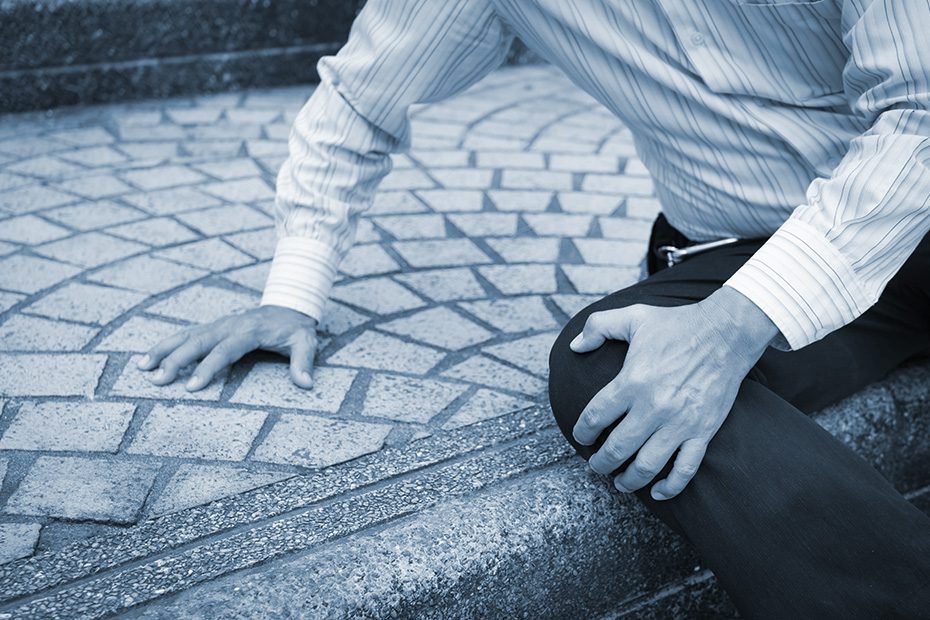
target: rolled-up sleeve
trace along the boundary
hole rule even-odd
[[[872,306],[930,228],[930,2],[889,0],[857,1],[846,0],[843,11],[845,42],[850,51],[843,78],[851,110],[865,119],[870,128],[850,142],[848,151],[829,177],[814,179],[806,194],[807,203],[799,206],[766,244],[725,284],[746,295],[775,322],[784,340],[775,346],[799,349],[852,321]]]
[[[442,99],[465,89],[502,63],[512,37],[487,0],[440,2],[429,0],[369,0],[354,23],[347,44],[335,55],[319,61],[320,84],[296,118],[289,138],[289,156],[277,176],[276,223],[279,238],[261,304],[285,306],[320,320],[339,263],[354,241],[357,215],[369,207],[378,183],[391,169],[390,154],[409,147],[409,106]]]

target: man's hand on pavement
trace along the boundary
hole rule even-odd
[[[732,408],[741,382],[779,331],[771,320],[749,300],[735,289],[724,287],[697,304],[670,308],[638,305],[591,314],[579,336],[569,346],[578,354],[598,349],[607,339],[627,341],[630,345],[621,372],[590,401],[574,427],[573,434],[578,443],[590,446],[611,423],[623,418],[588,462],[597,473],[610,474],[636,455],[634,460],[614,479],[615,486],[624,493],[639,490],[651,482],[677,452],[670,475],[654,485],[650,494],[659,501],[678,495],[696,474],[708,445]]]
[[[290,358],[290,375],[293,382],[300,387],[308,389],[313,386],[312,371],[316,345],[316,320],[299,312],[287,308],[274,306],[263,306],[243,313],[225,317],[209,324],[192,327],[164,340],[151,349],[138,363],[142,370],[155,370],[149,379],[156,385],[165,385],[175,381],[180,370],[193,362],[201,360],[186,384],[187,390],[196,391],[208,385],[215,375],[251,351],[260,349],[275,352]]]

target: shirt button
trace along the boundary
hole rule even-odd
[[[705,38],[703,34],[699,32],[693,32],[690,36],[691,43],[695,46],[700,46],[704,44]]]

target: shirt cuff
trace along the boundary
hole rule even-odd
[[[782,339],[772,343],[777,349],[796,350],[820,339],[829,333],[853,321],[872,305],[873,301],[866,293],[860,279],[844,256],[816,229],[805,222],[789,219],[725,284],[744,294],[773,321],[780,331]]]
[[[303,313],[315,319],[319,322],[322,318],[323,310],[334,281],[339,257],[336,251],[320,241],[297,236],[285,236],[278,241],[261,302],[261,306],[270,305],[286,307]]]

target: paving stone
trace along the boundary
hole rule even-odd
[[[179,320],[197,323],[207,323],[228,315],[256,308],[259,304],[259,298],[255,295],[213,287],[204,286],[198,284],[185,289],[147,308],[146,312]]]
[[[428,373],[445,355],[433,349],[374,332],[365,332],[327,358],[328,363],[338,365],[417,374]]]
[[[554,237],[544,238],[522,237],[518,238],[487,239],[488,245],[506,261],[516,263],[532,262],[543,263],[553,263],[557,261],[560,253],[560,239]]]
[[[0,291],[0,313],[5,312],[21,301],[26,298],[26,296],[17,294]]]
[[[59,208],[45,212],[44,215],[67,226],[83,231],[130,222],[146,217],[135,209],[119,205],[110,201],[104,200],[103,201],[83,202],[77,205]]]
[[[28,245],[34,245],[62,238],[70,234],[68,230],[33,215],[27,215],[11,218],[0,221],[0,239],[16,243]]]
[[[177,333],[181,329],[178,325],[146,317],[132,317],[102,340],[94,349],[99,351],[134,352],[146,352],[159,342]]]
[[[411,121],[411,129],[412,133],[422,136],[461,138],[467,129],[465,125],[460,123],[446,122],[440,122],[416,118]]]
[[[207,180],[205,176],[189,168],[175,165],[168,165],[122,172],[122,177],[129,182],[140,189],[147,191],[197,183]]]
[[[598,192],[614,194],[645,196],[651,195],[654,190],[652,181],[649,177],[629,176],[614,174],[587,174],[582,181],[581,190],[588,192]]]
[[[91,167],[109,167],[129,161],[129,157],[109,146],[96,146],[63,153],[58,156],[68,162]]]
[[[536,152],[576,154],[590,154],[598,152],[598,146],[596,142],[588,142],[575,139],[542,136],[533,142],[529,149]]]
[[[133,110],[122,112],[113,112],[113,119],[119,128],[130,127],[147,127],[151,131],[156,131],[163,129],[161,126],[158,130],[151,129],[151,127],[158,125],[162,122],[162,112],[159,110],[149,110],[131,109]]]
[[[158,468],[154,465],[127,460],[113,461],[75,457],[43,457],[38,458],[29,470],[19,487],[9,499],[5,511],[12,514],[47,516],[72,519],[124,523],[133,522],[144,501]]]
[[[395,421],[415,423],[425,423],[441,412],[468,389],[465,385],[440,381],[379,374],[374,377],[369,385],[362,410],[365,416],[387,418]]]
[[[119,150],[125,153],[138,162],[147,162],[152,164],[172,159],[177,156],[178,148],[177,143],[173,141],[167,141],[171,136],[156,136],[154,140],[146,142],[142,141],[134,143],[121,142],[118,146]],[[166,141],[160,141],[160,138],[166,139]]]
[[[638,280],[640,272],[640,268],[623,267],[578,265],[562,265],[561,268],[572,284],[579,293],[606,295],[630,286]]]
[[[156,252],[153,256],[217,272],[243,266],[254,262],[253,258],[219,239],[213,238],[182,245]]]
[[[445,151],[433,149],[433,150],[420,152],[413,150],[409,152],[409,156],[415,159],[424,165],[446,167],[464,167],[468,165],[469,159],[469,152],[461,149],[454,149]]]
[[[501,186],[508,189],[543,190],[571,190],[573,186],[571,173],[563,172],[528,170],[504,170],[502,175]]]
[[[554,265],[492,265],[477,268],[480,274],[505,295],[514,295],[538,293],[554,293],[557,289]]]
[[[23,176],[5,173],[7,172],[0,171],[0,192],[4,192],[14,188],[26,186],[32,183],[32,179]]]
[[[385,276],[346,284],[339,284],[333,287],[331,297],[336,300],[381,315],[386,315],[421,307],[425,305],[424,301],[400,285]]]
[[[92,397],[106,361],[106,356],[93,354],[53,354],[47,355],[25,354],[0,354],[0,396],[79,396]]]
[[[635,146],[629,138],[620,137],[603,142],[598,151],[600,154],[609,154],[627,158],[632,157],[637,155]]]
[[[565,171],[583,173],[615,173],[619,172],[620,166],[620,161],[618,157],[610,155],[585,155],[553,154],[550,158],[549,169],[559,171]]]
[[[477,163],[478,167],[519,169],[523,168],[528,169],[541,169],[545,168],[545,163],[543,155],[539,153],[532,153],[517,151],[482,151],[477,154]]]
[[[94,176],[83,176],[58,182],[57,187],[74,194],[93,200],[112,197],[132,191],[131,187],[110,175],[98,175]]]
[[[194,167],[200,171],[220,179],[226,180],[257,176],[261,175],[261,170],[251,159],[245,158],[236,158],[227,160],[195,164]]]
[[[513,213],[504,213],[485,212],[481,213],[455,213],[448,216],[449,220],[459,229],[470,237],[489,236],[511,236],[517,234],[517,215]]]
[[[471,240],[465,238],[455,239],[415,241],[403,241],[395,242],[393,246],[406,262],[416,268],[420,268],[469,265],[492,262]]]
[[[253,367],[231,398],[229,402],[257,405],[267,407],[276,407],[334,413],[338,411],[351,385],[357,374],[356,370],[326,367],[316,367],[313,371],[314,387],[310,390],[305,390],[294,385],[289,377],[287,363],[260,362]]]
[[[68,194],[38,185],[30,185],[0,193],[0,211],[5,211],[16,214],[34,212],[75,202],[78,198]]]
[[[573,239],[574,244],[587,264],[633,266],[638,265],[643,259],[646,249],[644,241],[627,241],[608,239]]]
[[[318,468],[347,461],[379,450],[391,429],[391,425],[330,419],[306,415],[284,414],[274,426],[268,436],[255,452],[254,460]]]
[[[97,267],[104,264],[113,262],[131,255],[140,253],[148,248],[144,245],[97,232],[87,232],[64,239],[45,244],[34,249],[35,252],[56,260],[87,268]]]
[[[33,158],[19,161],[6,167],[6,171],[48,180],[58,179],[79,173],[85,169],[50,156],[40,156]]]
[[[478,355],[470,358],[441,373],[442,377],[447,377],[535,396],[542,394],[545,388],[545,383],[538,378],[495,361],[483,356]]]
[[[463,268],[451,268],[447,269],[439,269],[400,274],[395,278],[434,301],[440,302],[480,298],[486,297],[486,293],[470,270]]]
[[[95,126],[84,128],[68,129],[49,133],[48,137],[61,142],[79,146],[89,146],[115,143],[115,137],[103,127]]]
[[[446,236],[445,220],[441,215],[431,214],[417,214],[413,215],[382,216],[373,218],[373,222],[397,239],[422,239],[441,238]]]
[[[106,229],[106,233],[127,239],[159,247],[196,240],[200,237],[188,228],[169,218],[155,218],[116,226]]]
[[[223,274],[224,278],[239,285],[256,291],[260,293],[263,291],[270,269],[270,261],[250,266]]]
[[[195,158],[229,157],[241,155],[242,149],[242,139],[240,137],[230,140],[213,140],[201,142],[195,141],[190,141],[182,142],[180,146],[183,153]]]
[[[647,198],[631,197],[626,202],[626,216],[632,218],[644,219],[653,222],[661,211],[661,205],[657,198]]]
[[[260,161],[264,158],[278,156],[282,158],[286,158],[288,151],[287,143],[275,140],[251,139],[246,139],[246,148],[248,155]]]
[[[182,222],[206,235],[220,235],[268,226],[272,223],[271,219],[255,210],[243,205],[230,205],[206,209],[198,211],[181,213],[176,216]]]
[[[207,275],[207,271],[148,256],[139,256],[105,268],[90,275],[88,279],[113,286],[154,294],[160,293],[188,283]]]
[[[384,236],[375,229],[370,219],[360,219],[356,230],[355,243],[360,244],[379,242],[384,240]]]
[[[400,269],[398,263],[384,250],[380,244],[357,245],[351,248],[339,265],[339,271],[353,277],[361,277],[389,273]]]
[[[261,229],[228,235],[224,236],[224,240],[241,250],[260,260],[270,260],[273,256],[277,241],[275,230],[271,227]]]
[[[0,259],[0,288],[15,292],[27,293],[31,294],[50,287],[79,273],[80,269],[76,267],[38,257],[19,255],[12,255]]]
[[[177,108],[165,110],[165,113],[173,122],[181,125],[210,124],[214,123],[218,120],[222,109],[210,108],[194,107],[196,108]]]
[[[558,326],[540,297],[536,296],[475,301],[471,302],[459,302],[459,306],[479,319],[504,332],[520,332],[531,330],[553,329]]]
[[[598,221],[603,237],[613,239],[638,240],[645,248],[645,244],[649,238],[652,226],[652,222],[648,221],[623,217],[599,217]]]
[[[626,161],[623,171],[625,175],[631,175],[650,176],[650,172],[639,158],[631,158]]]
[[[290,473],[254,471],[238,466],[228,465],[182,464],[166,486],[152,507],[152,515],[157,516],[189,508],[241,493],[291,477]]]
[[[485,136],[474,134],[470,134],[465,137],[461,144],[462,148],[473,150],[519,150],[525,148],[528,140],[516,138],[502,138],[491,136]]]
[[[340,335],[369,321],[368,317],[362,315],[354,311],[347,307],[328,299],[323,309],[323,315],[318,327],[318,332],[329,335]]]
[[[231,202],[241,202],[246,203],[274,199],[274,189],[258,176],[235,180],[228,180],[218,183],[207,184],[200,186],[203,191]]]
[[[248,453],[252,443],[268,415],[263,412],[249,410],[185,405],[167,406],[159,404],[148,415],[127,449],[127,453],[186,458],[224,460],[242,460]]]
[[[86,323],[101,324],[108,323],[145,299],[146,295],[124,290],[80,283],[70,283],[46,295],[23,309],[24,312],[52,318]]]
[[[485,341],[492,337],[492,333],[445,307],[434,307],[416,313],[410,316],[379,324],[379,328],[398,335],[406,336],[412,339],[446,349],[457,350]]]
[[[32,555],[36,547],[40,533],[41,525],[37,523],[0,523],[0,565],[9,562]]]
[[[601,295],[588,295],[566,294],[549,296],[551,300],[556,303],[559,307],[568,317],[572,317],[591,304],[601,299]]]
[[[588,233],[593,219],[591,215],[554,213],[533,213],[522,216],[533,231],[542,236],[583,236]]]
[[[440,168],[430,167],[429,174],[439,182],[444,188],[453,189],[484,189],[491,185],[493,177],[493,171],[485,169],[453,168]]]
[[[481,211],[484,207],[484,193],[476,190],[421,190],[415,193],[435,211],[446,212]]]
[[[552,199],[554,193],[543,191],[490,190],[487,194],[497,209],[503,211],[526,211],[537,212],[546,211]]]
[[[39,351],[78,351],[92,339],[96,333],[96,329],[88,327],[54,321],[42,318],[20,315],[15,315],[10,317],[0,325],[0,350],[7,351],[22,351],[26,352]]]
[[[168,215],[212,207],[221,204],[219,199],[201,192],[197,188],[185,186],[155,191],[150,191],[127,195],[121,198],[128,203],[151,214],[158,215]]]
[[[28,402],[23,404],[13,421],[0,440],[0,449],[42,451],[116,452],[136,408],[133,404],[92,402]]]
[[[396,190],[400,189],[405,190],[432,188],[436,186],[435,182],[419,169],[401,169],[393,171],[386,176],[379,185],[379,189],[384,190]]]
[[[530,401],[483,388],[477,391],[472,397],[468,399],[456,413],[446,421],[442,428],[450,430],[503,415],[533,405]]]
[[[589,192],[560,192],[558,195],[558,200],[562,210],[570,213],[587,213],[601,215],[608,215],[613,213],[620,207],[623,202],[623,197],[609,194],[600,194]]]
[[[493,345],[482,348],[483,352],[499,359],[506,361],[531,373],[544,378],[548,376],[548,360],[550,351],[558,335],[558,331],[551,331],[508,342]]]
[[[16,138],[0,141],[0,152],[7,153],[19,157],[29,157],[62,150],[68,148],[68,144],[61,141],[49,138],[34,136],[18,136]]]
[[[204,389],[194,392],[186,391],[185,384],[195,365],[191,365],[180,372],[178,378],[171,384],[164,386],[155,386],[149,379],[151,372],[140,370],[137,364],[142,355],[135,355],[128,361],[119,377],[108,393],[112,396],[152,399],[161,401],[172,400],[217,401],[219,398],[226,380],[226,373],[222,372]],[[172,334],[181,330],[177,325]],[[153,344],[158,340],[153,338]]]

